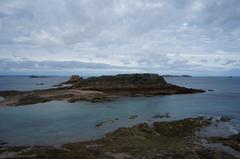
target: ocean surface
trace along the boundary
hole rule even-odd
[[[31,78],[28,76],[0,76],[0,91],[7,90],[18,90],[22,91],[37,90],[51,88],[55,87],[53,86],[60,83],[63,81],[69,80],[68,79],[68,77],[50,76],[46,78]]]
[[[167,82],[183,86],[208,90],[210,89],[215,91],[208,91],[205,93],[151,97],[123,97],[111,102],[98,103],[82,102],[70,103],[63,101],[56,101],[40,104],[16,107],[0,107],[0,141],[6,142],[10,145],[51,145],[95,139],[103,136],[107,133],[115,130],[120,127],[127,127],[139,123],[145,122],[150,123],[154,121],[167,120],[174,120],[188,117],[207,116],[219,117],[223,115],[233,118],[229,123],[222,124],[216,128],[205,130],[208,135],[227,135],[240,132],[240,78],[236,77],[231,78],[223,77],[194,77],[190,78],[178,77],[167,77]],[[45,89],[61,82],[66,81],[67,77],[32,78],[25,77],[0,77],[0,90],[22,90]],[[155,119],[151,117],[160,113],[169,113],[171,118]],[[105,122],[101,127],[96,127],[100,122]],[[128,119],[133,115],[139,115],[134,119]],[[44,85],[37,85],[40,83],[44,83]]]

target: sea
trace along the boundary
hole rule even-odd
[[[90,140],[100,138],[109,133],[121,127],[129,127],[139,123],[145,122],[151,124],[155,121],[163,121],[176,120],[191,117],[196,117],[201,116],[219,118],[223,116],[231,117],[232,121],[202,131],[202,135],[214,136],[217,135],[226,136],[240,132],[240,77],[166,77],[166,82],[191,88],[205,89],[206,93],[159,96],[151,97],[118,97],[115,101],[98,103],[94,103],[83,101],[72,103],[65,101],[53,101],[45,103],[22,106],[14,107],[8,107],[0,106],[0,141],[5,142],[9,145],[55,145]],[[67,80],[69,77],[58,77],[30,78],[27,76],[0,76],[0,91],[9,90],[19,90],[23,91],[41,89],[54,88],[54,85]],[[161,118],[159,119],[153,118],[154,115],[169,113],[170,118]],[[0,100],[4,100],[2,97]]]

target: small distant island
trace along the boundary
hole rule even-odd
[[[34,75],[30,75],[29,78],[48,78],[48,76],[40,76]]]
[[[163,77],[184,77],[189,78],[193,76],[188,75],[163,75]]]
[[[101,102],[106,101],[110,101],[120,96],[132,96],[130,97],[139,96],[155,96],[164,95],[181,94],[185,94],[205,92],[204,90],[188,88],[183,87],[174,85],[166,82],[164,78],[157,74],[150,74],[147,73],[143,74],[120,74],[112,76],[108,76],[90,77],[85,79],[77,75],[74,75],[67,81],[60,84],[70,84],[70,86],[54,88],[49,89],[45,90],[21,91],[1,91],[0,96],[4,97],[5,100],[1,101],[0,105],[13,106],[32,104],[41,103],[50,101],[55,100],[66,100],[70,102],[81,101]]]

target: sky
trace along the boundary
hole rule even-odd
[[[120,73],[141,73],[145,72],[163,74],[188,74],[196,76],[240,76],[240,0],[0,0],[0,75],[18,74],[65,75],[75,74],[86,75],[115,74]]]

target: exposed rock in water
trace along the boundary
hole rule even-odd
[[[72,75],[68,81],[61,83],[64,84],[73,84],[81,81],[83,78],[78,75]]]
[[[38,83],[35,85],[44,85],[44,83]]]
[[[130,115],[128,119],[134,119],[138,117],[138,115],[132,115],[131,117]]]
[[[240,151],[240,133],[239,133],[235,135],[233,135],[227,138],[219,137],[211,137],[207,140],[211,143],[221,143],[225,145],[226,146],[228,146],[238,151]]]
[[[227,122],[231,120],[231,118],[227,116],[222,116],[220,119],[221,122]]]
[[[26,105],[30,104],[41,103],[48,102],[49,100],[45,98],[35,95],[27,95],[29,96],[25,96],[19,99],[17,105]]]
[[[170,118],[170,117],[169,113],[163,113],[165,114],[160,113],[155,115],[151,118]]]
[[[182,120],[169,122],[154,122],[154,128],[160,135],[172,137],[178,137],[191,136],[201,127],[210,125],[210,121],[209,119],[205,119],[201,117],[197,118],[190,118]]]
[[[99,127],[107,123],[112,123],[110,124],[114,123],[115,120],[108,120],[100,122],[95,125],[97,127]]]
[[[210,92],[214,92],[214,90],[210,89],[207,90]]]

